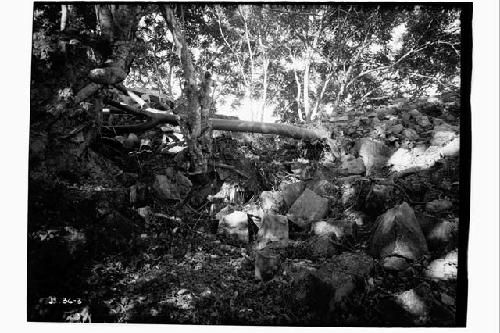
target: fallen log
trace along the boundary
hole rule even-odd
[[[320,131],[307,129],[287,124],[258,122],[223,119],[210,119],[214,130],[219,130],[239,132],[246,132],[266,134],[273,134],[288,137],[299,139],[308,139],[312,140],[316,139],[327,138],[328,134]]]
[[[325,131],[307,129],[292,125],[287,124],[258,122],[228,119],[224,119],[210,118],[213,130],[217,130],[239,132],[245,132],[267,134],[272,134],[299,139],[307,139],[312,140],[317,139],[328,138],[329,134]],[[134,125],[107,127],[102,127],[106,130],[110,130],[115,133],[120,134],[130,132],[139,132],[154,128],[161,123],[169,123],[175,125],[179,125],[179,116],[169,112],[148,108],[144,110],[138,110],[132,107],[118,104],[116,102],[112,104],[108,103],[125,111],[133,111],[129,113],[145,115],[152,119],[150,122]]]

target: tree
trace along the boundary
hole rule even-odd
[[[262,119],[265,110],[272,105],[282,121],[311,120],[331,111],[341,111],[346,107],[372,100],[400,96],[416,96],[428,87],[444,92],[457,90],[460,53],[459,33],[460,26],[458,10],[431,6],[384,7],[351,5],[252,5],[236,6],[178,5],[174,7],[151,5],[97,5],[77,4],[53,5],[37,4],[35,8],[32,65],[32,115],[33,141],[41,137],[42,144],[34,145],[55,154],[61,146],[73,147],[65,151],[76,152],[75,158],[64,159],[65,164],[82,158],[102,130],[101,111],[104,105],[116,100],[117,91],[127,94],[142,106],[142,110],[125,109],[136,116],[149,117],[146,103],[125,88],[124,83],[140,83],[173,95],[173,87],[182,86],[182,94],[176,102],[176,112],[187,139],[194,173],[205,173],[211,149],[211,126],[217,126],[212,117],[215,89],[220,96],[234,94],[260,101],[255,117]],[[285,127],[225,122],[224,129],[240,130],[244,128],[300,137],[301,130],[282,131]],[[84,140],[76,149],[60,138],[69,133],[83,133]],[[158,125],[159,117],[150,122],[120,129],[138,130]],[[80,131],[75,130],[76,123],[84,123]]]
[[[185,37],[171,7],[165,4],[162,8],[162,12],[167,25],[171,32],[177,49],[177,54],[181,61],[185,83],[184,85],[183,96],[186,102],[182,105],[181,114],[182,127],[186,136],[192,164],[192,172],[195,174],[204,174],[207,172],[208,162],[212,149],[212,132],[209,120],[212,96],[213,81],[209,72],[205,73],[199,86],[196,79],[196,73]]]

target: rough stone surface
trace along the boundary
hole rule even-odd
[[[189,192],[191,188],[191,183],[189,179],[182,174],[183,173],[178,172],[173,178],[176,180],[172,180],[165,175],[156,175],[155,180],[153,184],[153,188],[158,195],[164,199],[171,200],[179,200],[184,198]]]
[[[442,258],[436,259],[430,263],[426,270],[426,275],[430,278],[438,280],[454,280],[457,278],[458,258],[458,250],[454,250],[446,255]]]
[[[309,227],[312,222],[320,220],[325,217],[328,211],[328,199],[322,197],[318,195],[309,189],[305,189],[301,196],[296,200],[288,212],[287,216],[292,222],[296,224],[300,227],[305,229]]]
[[[309,239],[308,243],[308,247],[312,256],[318,258],[328,258],[334,256],[338,252],[330,237],[326,236],[314,236]]]
[[[405,202],[404,203],[389,210],[377,219],[377,226],[372,238],[370,246],[370,254],[378,258],[383,258],[391,256],[397,256],[413,260],[420,257],[428,252],[427,244],[419,224],[415,216],[413,209]]]
[[[260,229],[262,226],[263,221],[264,217],[265,214],[263,209],[258,205],[253,203],[249,203],[242,207],[242,211],[246,212],[254,224]]]
[[[411,141],[414,141],[419,139],[419,136],[415,130],[411,129],[404,129],[403,132],[404,137]]]
[[[339,189],[341,198],[342,205],[347,206],[353,206],[357,204],[358,199],[357,192],[358,194],[357,187],[358,187],[356,178],[360,176],[352,176],[341,178],[339,182]]]
[[[444,156],[451,156],[458,155],[460,150],[460,138],[457,137],[443,147],[442,147],[439,149],[440,153]]]
[[[329,310],[333,311],[338,303],[355,291],[357,281],[361,280],[369,274],[373,268],[373,260],[370,256],[360,253],[354,253],[346,252],[332,258],[332,261],[322,266],[315,274],[322,282],[325,287],[324,293],[330,295],[329,306]]]
[[[426,233],[426,237],[429,248],[433,250],[450,249],[455,248],[457,244],[458,236],[458,224],[456,221],[442,220],[437,223]]]
[[[446,200],[433,200],[435,201],[428,202],[426,205],[426,210],[433,213],[440,213],[444,211],[446,211],[452,208],[452,204],[450,201]]]
[[[455,139],[456,135],[452,130],[436,130],[435,128],[430,144],[434,146],[438,146],[443,147],[454,139]]]
[[[376,216],[384,212],[391,207],[394,203],[393,195],[394,187],[389,185],[379,184],[372,184],[369,192],[366,197],[365,202],[365,211],[370,214]]]
[[[376,172],[386,166],[388,160],[391,155],[391,149],[384,144],[380,142],[365,138],[360,140],[356,145],[360,146],[359,147],[359,155],[363,160],[366,170],[366,175],[368,176]]]
[[[191,189],[192,185],[191,181],[181,172],[179,171],[175,174],[174,178],[176,186],[177,185],[179,192],[183,198]]]
[[[291,183],[287,184],[281,184],[280,188],[283,194],[283,198],[287,206],[287,207],[291,207],[296,200],[301,194],[304,190],[306,185],[304,182],[300,181],[300,182]]]
[[[387,163],[393,171],[400,172],[407,172],[410,170],[415,170],[428,169],[434,165],[434,164],[443,157],[442,151],[444,147],[431,146],[426,149],[420,146],[410,149],[400,148],[393,153]]]
[[[349,160],[344,161],[340,167],[340,171],[344,174],[364,174],[366,171],[365,165],[363,161],[363,158],[360,157],[360,158]]]
[[[269,243],[276,243],[280,247],[287,247],[289,239],[289,235],[288,220],[286,216],[280,215],[268,214],[264,214],[263,222],[258,234],[258,241],[257,248],[260,249],[264,248]]]
[[[404,258],[397,256],[391,256],[391,255],[383,258],[381,262],[381,266],[386,270],[391,271],[402,271],[409,267],[409,262]]]
[[[287,259],[283,264],[283,274],[292,278],[293,280],[298,281],[304,278],[308,274],[316,272],[317,268],[314,266],[312,261],[307,259]]]
[[[432,215],[430,215],[425,213],[421,213],[415,212],[416,216],[421,228],[424,235],[428,235],[429,232],[438,224],[439,220],[439,219]]]
[[[255,279],[260,280],[266,281],[272,279],[281,269],[281,257],[279,253],[276,249],[270,247],[266,247],[255,252]]]
[[[422,115],[417,117],[416,118],[417,124],[420,126],[425,128],[428,127],[432,126],[431,122],[430,122],[428,117],[424,115]]]
[[[415,325],[422,325],[426,324],[429,320],[429,307],[424,297],[420,296],[415,289],[409,289],[411,290],[404,291],[395,295],[395,299],[397,304],[401,306],[403,310],[407,313]]]
[[[292,286],[294,293],[296,299],[307,304],[312,308],[324,312],[333,311],[339,304],[344,299],[353,293],[356,289],[358,285],[358,281],[362,281],[370,273],[373,268],[373,259],[369,256],[359,253],[349,253],[347,252],[340,255],[336,255],[328,262],[318,269],[308,260],[287,260],[284,266],[284,275],[292,277]]]
[[[221,218],[219,222],[218,233],[221,234],[225,234],[232,237],[244,242],[248,242],[249,238],[248,227],[248,215],[245,213],[240,211],[236,211],[226,215]]]
[[[341,240],[346,238],[350,238],[354,237],[354,233],[353,222],[345,220],[331,220],[321,221],[312,223],[311,230],[313,234],[317,236],[330,237],[334,236],[336,239]]]
[[[260,196],[260,200],[262,209],[266,212],[273,213],[280,213],[280,212],[283,208],[285,203],[283,195],[284,194],[280,191],[263,191]]]
[[[310,182],[307,186],[307,188],[308,188],[317,194],[321,196],[331,196],[333,193],[335,189],[334,185],[327,180],[323,179],[317,179],[319,180],[314,180]]]
[[[133,149],[139,147],[139,143],[140,143],[139,139],[137,135],[133,133],[130,133],[123,143],[124,148],[129,149]]]
[[[394,134],[398,134],[402,132],[404,127],[403,126],[402,124],[397,124],[393,126],[389,129],[390,132]]]

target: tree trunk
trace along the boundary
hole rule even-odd
[[[168,85],[167,86],[168,92],[168,96],[171,98],[173,98],[173,66],[171,61],[169,64],[169,71],[167,81]]]
[[[295,82],[297,87],[296,98],[295,97],[297,108],[297,114],[298,118],[301,122],[305,120],[305,115],[304,117],[303,111],[301,107],[301,97],[302,89],[299,77],[296,70],[295,69],[293,70],[294,74]]]
[[[262,98],[261,112],[260,121],[263,122],[264,120],[265,111],[267,96],[267,71],[269,63],[269,59],[265,58],[263,60],[263,79]]]
[[[248,132],[266,134],[272,134],[299,139],[320,139],[329,137],[328,133],[317,130],[312,130],[286,124],[244,121],[224,119],[210,119],[214,130],[220,130],[240,132]]]
[[[98,5],[99,23],[102,35],[111,45],[112,51],[110,58],[106,60],[106,67],[95,69],[90,72],[90,79],[95,83],[112,85],[122,82],[127,76],[134,57],[135,39],[135,30],[137,27],[137,7],[126,5]]]
[[[164,94],[165,90],[161,81],[161,74],[159,68],[158,60],[155,43],[153,43],[153,64],[155,68],[155,73],[154,77],[156,81],[159,94],[160,95]],[[154,29],[155,35],[155,39],[157,39],[157,36],[156,29]]]
[[[252,102],[252,89],[251,85],[252,85],[251,81],[249,81],[248,85],[244,87],[244,98],[245,104],[248,108],[247,111],[249,111],[251,115],[251,120],[253,121],[255,120],[254,113],[254,106]]]
[[[219,130],[241,132],[249,132],[265,134],[274,134],[299,139],[315,139],[328,138],[329,134],[325,131],[315,130],[311,130],[287,124],[271,123],[258,122],[227,119],[211,118],[207,120],[213,130]],[[105,102],[128,113],[141,116],[146,116],[152,119],[150,122],[137,125],[125,126],[116,126],[110,129],[110,133],[117,133],[140,132],[153,128],[162,123],[169,123],[178,126],[182,119],[177,115],[164,111],[152,110],[154,109],[139,110],[110,101]]]
[[[304,112],[306,117],[305,121],[310,121],[311,119],[309,100],[309,85],[310,59],[308,56],[305,60],[304,72],[303,77],[303,94],[304,108]]]
[[[327,89],[328,85],[329,84],[333,74],[331,73],[330,73],[325,80],[325,81],[320,92],[319,96],[317,96],[316,100],[315,105],[312,111],[312,114],[316,115],[318,112],[319,107],[324,97],[324,95]]]
[[[248,100],[252,106],[251,110],[252,114],[252,120],[256,119],[255,108],[253,108],[253,88],[255,81],[255,67],[253,55],[253,51],[251,47],[249,31],[246,19],[242,13],[240,12],[241,15],[244,23],[245,33],[245,39],[246,41],[249,54],[250,70],[249,90],[248,94],[249,99]]]
[[[183,69],[183,74],[185,82],[183,92],[184,97],[187,101],[187,106],[184,106],[181,115],[181,127],[187,140],[191,163],[191,172],[194,174],[206,173],[212,149],[212,142],[211,127],[208,120],[211,103],[211,94],[213,83],[210,73],[206,73],[200,87],[197,87],[194,66],[183,34],[179,24],[172,10],[167,4],[161,7],[167,25],[172,34]]]

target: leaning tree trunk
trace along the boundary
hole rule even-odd
[[[240,132],[248,132],[266,134],[272,134],[299,139],[326,139],[330,137],[330,133],[325,130],[315,129],[308,129],[286,124],[246,121],[231,119],[225,119],[211,118],[207,120],[211,129],[218,130]],[[156,127],[163,123],[169,123],[175,125],[180,125],[182,119],[179,115],[165,111],[150,109],[140,110],[133,107],[127,106],[111,100],[105,100],[106,103],[112,107],[111,111],[115,113],[127,113],[142,117],[150,118],[149,122],[133,125],[106,127],[110,134],[119,134],[133,132],[142,132]]]
[[[203,174],[207,172],[208,163],[212,150],[212,131],[209,119],[210,108],[212,103],[211,95],[213,84],[210,73],[205,73],[202,84],[198,87],[196,81],[196,75],[189,50],[183,33],[171,7],[167,5],[161,7],[164,18],[168,27],[172,34],[183,69],[183,74],[185,82],[183,92],[183,98],[186,102],[181,108],[181,116],[180,120],[182,129],[187,140],[190,157],[191,169],[192,174]]]

